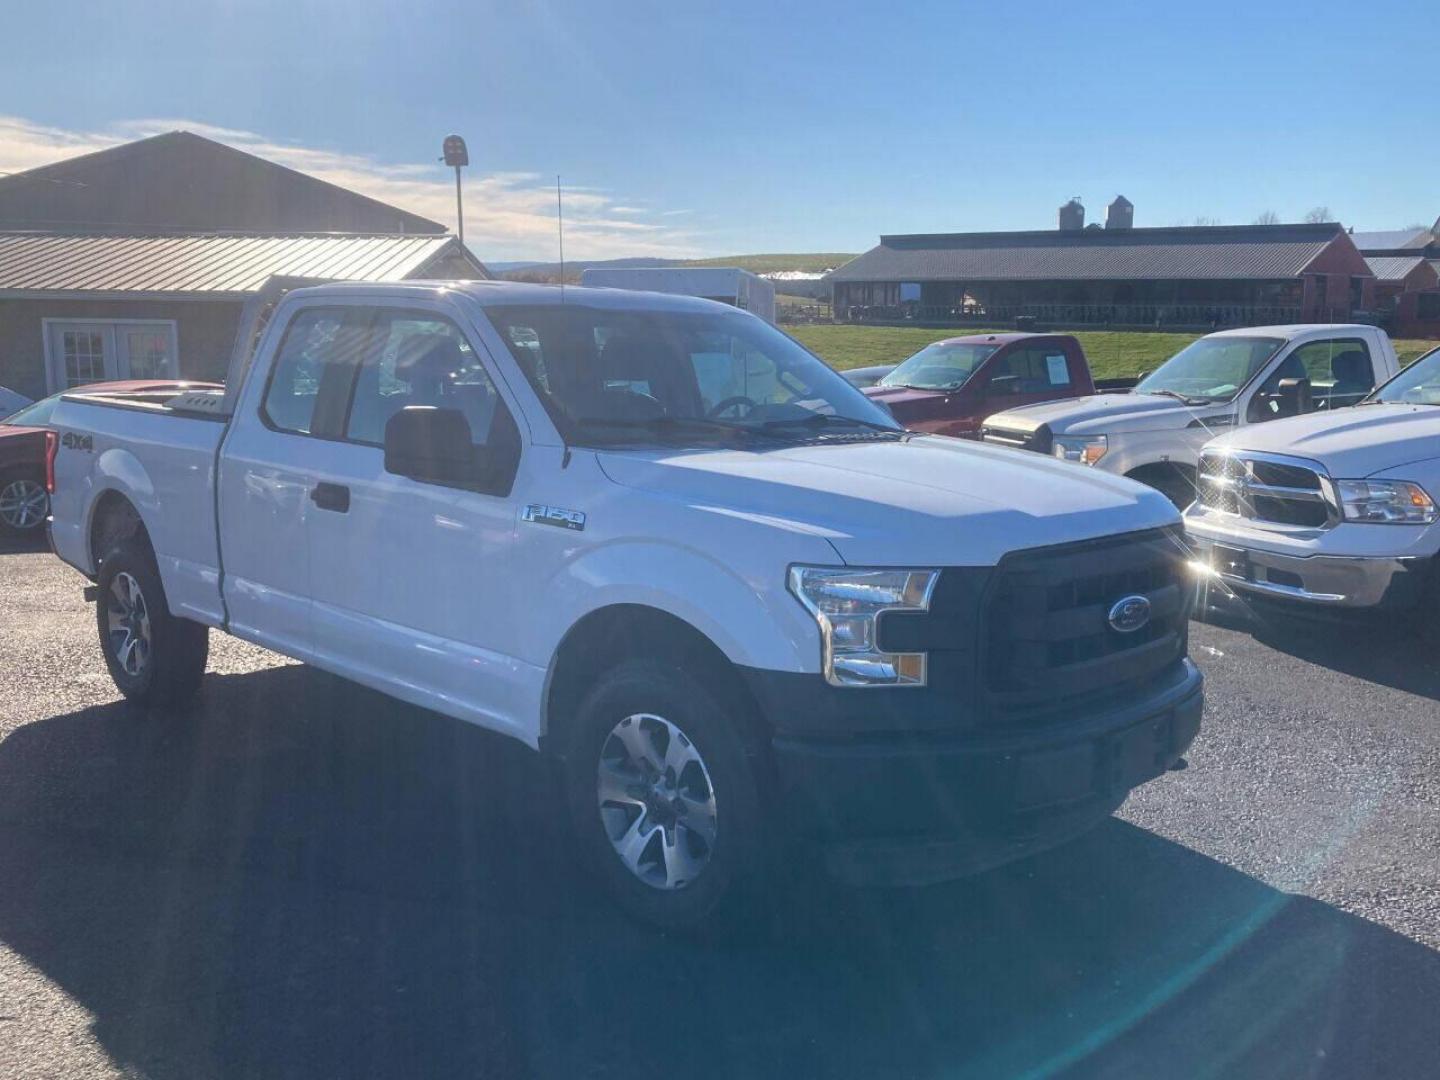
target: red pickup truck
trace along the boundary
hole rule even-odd
[[[887,405],[898,422],[911,430],[978,439],[982,422],[989,415],[1023,405],[1093,394],[1095,389],[1088,363],[1078,339],[1068,335],[1028,333],[1006,333],[962,336],[934,342],[907,359],[863,393]]]

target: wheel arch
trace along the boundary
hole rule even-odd
[[[134,533],[154,550],[140,511],[128,494],[116,488],[107,488],[93,501],[87,532],[87,551],[92,569],[98,573],[101,556],[120,538]]]
[[[614,603],[589,611],[571,626],[557,647],[547,675],[543,697],[541,747],[548,752],[560,752],[566,721],[573,715],[589,686],[606,670],[627,659],[650,658],[682,668],[689,675],[702,681],[734,716],[743,718],[741,734],[749,744],[764,734],[757,703],[732,659],[706,634],[679,616],[655,607],[636,603]]]
[[[1154,461],[1133,468],[1124,474],[1128,478],[1147,485],[1167,495],[1182,509],[1193,500],[1197,484],[1197,470],[1195,466],[1179,461]],[[1182,504],[1178,502],[1176,496],[1184,491],[1191,496]]]

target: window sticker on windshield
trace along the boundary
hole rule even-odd
[[[1046,359],[1049,381],[1052,385],[1066,385],[1070,382],[1066,357],[1062,354],[1056,355],[1047,355]]]

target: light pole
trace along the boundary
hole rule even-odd
[[[468,152],[464,139],[459,134],[451,134],[444,139],[442,148],[443,152],[442,160],[446,165],[454,167],[457,208],[457,230],[460,243],[464,245],[463,205],[461,187],[461,167],[469,165]]]

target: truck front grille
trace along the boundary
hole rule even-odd
[[[1161,529],[1097,540],[1018,552],[1002,559],[989,590],[982,620],[981,665],[986,701],[983,711],[987,725],[1041,724],[1062,720],[1130,693],[1174,666],[1185,655],[1192,590],[1186,575],[1187,553],[1179,529]],[[1119,629],[1113,616],[1118,602],[1138,595],[1148,604],[1149,619],[1136,629]]]
[[[1208,509],[1256,521],[1315,528],[1329,527],[1338,521],[1328,486],[1328,478],[1303,462],[1282,459],[1268,455],[1207,451],[1201,455],[1198,471],[1198,503]]]
[[[1052,433],[1047,425],[1041,425],[1033,430],[1014,429],[982,424],[981,435],[982,440],[989,443],[1048,454],[1053,450],[1053,442]]]

